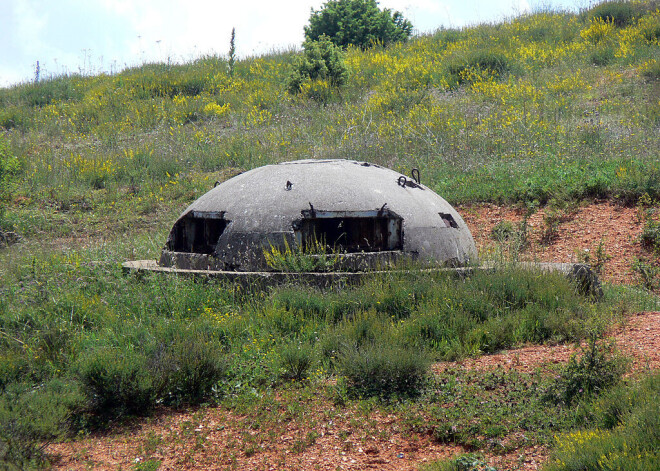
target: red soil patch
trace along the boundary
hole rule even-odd
[[[602,202],[578,208],[573,214],[567,216],[567,220],[559,225],[556,237],[548,244],[542,244],[545,210],[541,210],[532,215],[529,220],[529,237],[530,245],[521,255],[522,259],[546,262],[581,262],[584,251],[588,250],[592,258],[601,240],[606,254],[611,257],[604,265],[601,277],[604,281],[618,283],[632,284],[636,281],[631,271],[632,262],[643,253],[639,240],[643,227],[636,208],[624,207],[607,202]],[[487,204],[463,206],[458,209],[471,231],[481,255],[485,257],[498,246],[491,238],[491,230],[503,220],[519,223],[523,218],[523,211],[508,207]]]
[[[628,318],[624,324],[615,326],[610,333],[620,352],[632,360],[631,368],[633,372],[658,369],[660,365],[660,312],[643,312]],[[433,366],[434,371],[439,372],[451,367],[458,367],[482,369],[501,368],[508,370],[514,369],[521,372],[530,373],[543,366],[567,362],[571,355],[579,350],[573,345],[532,345],[530,346],[457,362],[439,363]]]
[[[296,400],[280,401],[245,416],[220,407],[184,412],[165,411],[130,428],[69,442],[50,445],[46,450],[55,460],[53,469],[79,470],[88,469],[104,470],[131,469],[148,459],[161,461],[160,470],[262,469],[341,470],[377,469],[382,470],[417,470],[422,463],[450,457],[463,451],[460,447],[435,443],[431,437],[410,432],[393,416],[375,412],[365,414],[350,407],[336,407],[320,397],[311,397],[302,404],[304,411],[293,415],[286,410]],[[529,219],[531,245],[521,256],[529,261],[581,262],[579,253],[587,249],[593,252],[602,240],[610,259],[605,263],[602,277],[605,281],[630,284],[635,280],[630,270],[631,262],[643,252],[638,241],[642,228],[635,208],[623,208],[606,202],[578,209],[571,219],[561,224],[556,239],[549,245],[540,244],[543,228],[543,212],[538,212]],[[660,312],[646,312],[628,318],[625,324],[613,327],[611,334],[622,352],[633,358],[633,371],[656,369],[660,366]],[[450,366],[483,369],[501,367],[529,372],[549,364],[565,362],[575,350],[572,345],[531,346],[452,364],[434,364],[435,372]],[[497,246],[490,238],[491,229],[501,220],[520,221],[523,213],[510,208],[491,205],[477,205],[459,209],[470,228],[482,255]],[[488,457],[488,461],[499,469],[537,470],[547,458],[547,451],[543,446],[517,450],[509,455]]]
[[[57,458],[53,469],[80,470],[113,470],[130,468],[147,459],[161,461],[159,470],[213,470],[217,469],[268,470],[298,469],[311,470],[357,470],[368,469],[391,470],[416,470],[423,461],[448,458],[462,451],[461,447],[436,444],[430,437],[410,434],[398,424],[396,417],[375,412],[367,420],[361,412],[345,408],[339,411],[332,405],[313,398],[306,406],[307,412],[294,420],[284,413],[278,418],[278,411],[256,411],[248,416],[243,416],[222,408],[212,408],[195,412],[167,412],[136,426],[131,430],[48,446],[48,452]],[[254,419],[260,415],[263,424]]]

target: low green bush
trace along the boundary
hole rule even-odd
[[[607,1],[599,4],[582,14],[584,20],[590,20],[597,17],[605,22],[613,22],[616,26],[623,27],[632,24],[636,17],[640,16],[644,11],[639,3],[620,0],[614,1]]]
[[[284,380],[302,381],[307,377],[315,361],[315,353],[313,347],[307,344],[302,344],[298,342],[294,342],[280,347],[279,354],[279,360],[280,378]]]
[[[125,415],[146,415],[155,407],[156,391],[154,380],[148,368],[147,358],[141,353],[127,349],[122,350],[103,347],[84,354],[74,367],[75,373],[81,384],[88,399],[88,412],[101,418],[114,417]]]
[[[353,348],[343,353],[340,359],[339,370],[342,375],[346,377],[348,390],[352,394],[359,397],[366,397],[375,396],[383,398],[416,396],[420,394],[425,382],[428,373],[429,359],[425,352],[409,348],[379,342],[368,344],[360,348]]]
[[[586,346],[582,348],[580,354],[573,354],[568,363],[562,370],[554,383],[549,386],[545,394],[545,399],[554,403],[570,405],[584,397],[597,396],[618,383],[621,379],[626,370],[626,365],[622,358],[617,354],[611,342],[599,341],[596,335],[592,334]]]
[[[491,230],[490,237],[494,240],[501,243],[509,240],[513,238],[516,234],[516,230],[513,223],[509,221],[504,220],[495,225]]]
[[[309,40],[304,43],[304,51],[296,63],[287,80],[286,87],[290,93],[295,94],[302,92],[304,83],[312,83],[315,81],[327,81],[331,86],[336,87],[343,85],[346,81],[348,77],[348,70],[344,62],[344,52],[337,46],[326,36],[322,36],[317,40]]]
[[[429,463],[421,468],[422,471],[497,471],[497,469],[487,464],[482,455],[471,453],[466,453],[450,459]]]
[[[16,382],[5,388],[0,396],[0,469],[28,469],[34,467],[40,467],[45,464],[43,453],[44,446],[56,439],[64,437],[75,430],[71,425],[75,415],[84,404],[84,398],[76,382],[57,378],[40,384]]]
[[[660,80],[660,59],[655,61],[651,62],[645,66],[641,72],[642,76],[649,80],[649,81],[654,80]]]
[[[589,54],[589,62],[596,66],[606,66],[613,62],[615,58],[615,51],[612,45],[607,44],[605,45],[600,45],[594,48]]]
[[[646,210],[646,220],[642,232],[639,239],[643,248],[653,251],[660,249],[660,221],[656,220],[655,211],[653,210]]]
[[[486,76],[500,78],[512,69],[510,61],[505,54],[495,49],[479,49],[468,53],[467,55],[455,57],[450,61],[446,67],[446,71],[449,78],[450,85],[459,85],[463,83],[470,82],[478,77]]]
[[[229,363],[219,343],[200,335],[187,335],[180,338],[163,350],[150,361],[149,368],[156,384],[157,401],[161,401],[165,404],[179,406],[183,404],[197,404],[212,399],[216,393],[218,383],[228,375]]]
[[[650,260],[646,257],[638,257],[633,262],[631,266],[631,271],[637,276],[639,284],[646,289],[650,291],[654,291],[660,288],[660,268],[655,260]]]

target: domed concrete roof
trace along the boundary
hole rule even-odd
[[[318,240],[336,251],[352,254],[356,257],[382,259],[386,254],[415,258],[456,266],[476,260],[476,249],[471,233],[460,215],[441,197],[416,180],[389,169],[363,162],[344,160],[301,160],[256,168],[221,183],[194,202],[184,211],[174,225],[160,259],[160,265],[179,268],[250,271],[269,270],[264,257],[264,250],[287,245],[293,247],[308,246]]]

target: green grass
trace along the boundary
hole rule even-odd
[[[592,404],[590,409],[591,417],[590,423],[591,427],[564,434],[557,437],[554,451],[551,459],[545,469],[555,471],[593,469],[622,469],[649,470],[656,469],[660,458],[660,376],[656,371],[643,380],[631,385],[622,386],[612,390],[600,400]]]
[[[41,440],[105,426],[111,420],[150,413],[157,404],[178,405],[222,401],[234,395],[280,388],[281,382],[300,382],[303,388],[312,388],[331,377],[345,377],[346,400],[356,397],[423,397],[427,389],[428,359],[458,359],[530,342],[567,341],[582,338],[589,330],[607,325],[627,310],[640,309],[642,299],[595,303],[576,294],[573,286],[560,276],[508,269],[493,274],[477,273],[461,282],[446,274],[389,274],[356,287],[323,291],[296,286],[278,288],[268,292],[219,283],[153,275],[138,278],[122,275],[119,264],[124,248],[118,245],[115,251],[104,248],[60,253],[55,251],[16,257],[4,273],[0,306],[0,367],[7,420],[19,420],[14,414],[20,411],[26,427],[1,430],[3,442],[13,444],[22,460],[32,459]],[[43,404],[24,410],[20,406],[37,391],[44,396]],[[56,408],[44,426],[30,426],[50,408]]]

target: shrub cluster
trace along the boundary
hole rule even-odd
[[[618,383],[621,379],[626,369],[625,363],[615,352],[611,343],[599,342],[597,335],[592,334],[586,347],[581,349],[581,353],[572,355],[568,363],[554,383],[547,390],[545,396],[546,400],[569,405],[582,398],[601,394]]]
[[[150,352],[141,352],[129,349],[110,348],[104,347],[93,350],[81,356],[75,366],[75,375],[79,380],[88,399],[87,411],[103,419],[128,415],[146,415],[158,404],[179,406],[185,403],[195,404],[212,399],[217,391],[218,382],[226,376],[229,366],[227,359],[218,343],[199,335],[182,335],[168,343],[160,343]]]
[[[296,62],[287,80],[287,89],[290,93],[297,94],[305,91],[307,96],[321,103],[327,103],[332,95],[331,87],[338,87],[344,84],[348,76],[348,72],[344,62],[344,53],[339,47],[332,43],[327,36],[322,36],[317,40],[309,40],[304,43],[304,53]]]
[[[603,2],[588,10],[582,16],[587,19],[598,19],[604,22],[613,24],[619,27],[623,27],[632,24],[634,20],[644,12],[644,7],[641,3],[635,2],[616,0]]]
[[[70,429],[76,413],[83,407],[85,399],[76,382],[57,378],[38,384],[23,381],[13,382],[0,389],[0,469],[29,469],[44,465],[42,451],[44,446],[56,439],[65,437]]]
[[[458,85],[488,78],[500,78],[506,74],[511,68],[511,64],[509,58],[503,53],[493,48],[471,51],[463,56],[453,57],[450,61],[446,68],[450,85]]]
[[[369,343],[358,348],[351,348],[344,352],[339,361],[339,371],[347,379],[349,391],[356,396],[376,396],[384,398],[417,396],[421,391],[428,373],[429,359],[425,352],[386,343],[369,342]]]

